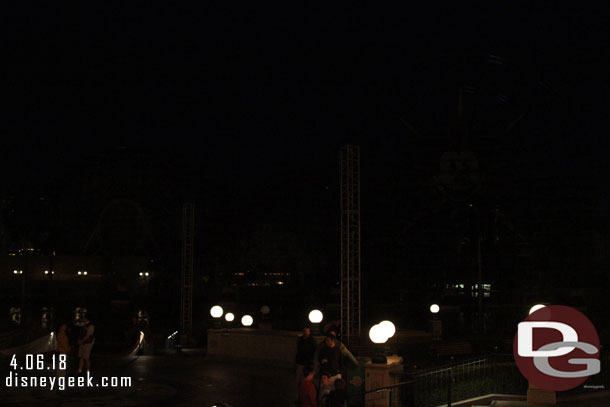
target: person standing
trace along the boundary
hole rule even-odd
[[[91,351],[95,340],[95,327],[86,316],[83,319],[84,324],[81,330],[81,334],[79,340],[79,351],[78,349],[79,357],[79,364],[78,373],[81,373],[84,365],[86,368],[87,372],[90,372],[91,367],[90,358]]]
[[[344,357],[348,358],[354,365],[355,367],[359,367],[359,363],[358,361],[342,342],[338,339],[337,334],[338,330],[334,328],[331,328],[328,332],[333,335],[335,336],[335,343],[340,349]]]
[[[315,386],[313,382],[314,373],[311,367],[307,366],[303,370],[304,377],[299,386],[299,394],[298,405],[301,407],[317,407],[316,392]]]
[[[311,334],[311,331],[309,327],[303,327],[302,335],[297,342],[296,367],[296,383],[298,388],[301,380],[304,378],[303,369],[308,366],[312,366],[316,347],[316,343],[314,338]]]
[[[321,371],[326,370],[330,377],[331,385],[336,379],[341,378],[341,373],[343,369],[343,355],[340,349],[336,344],[336,337],[332,334],[328,334],[325,339],[324,345],[320,349],[318,355],[318,361]]]

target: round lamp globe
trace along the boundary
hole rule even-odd
[[[395,326],[392,322],[388,320],[385,320],[379,323],[379,324],[382,328],[384,332],[385,335],[389,338],[393,337],[396,331],[396,327]]]
[[[214,318],[221,318],[224,312],[222,307],[218,305],[214,305],[210,310],[210,315]]]
[[[321,322],[323,318],[323,315],[321,311],[316,309],[311,311],[308,316],[310,322],[316,324]]]
[[[531,314],[541,309],[546,307],[545,305],[541,304],[537,304],[533,306],[532,306],[530,310],[529,309],[529,314]]]
[[[248,327],[252,325],[253,323],[253,318],[249,315],[245,315],[241,318],[241,322],[243,326]]]
[[[387,342],[388,338],[385,334],[384,329],[381,325],[377,324],[372,327],[369,331],[369,337],[373,343],[377,344],[381,344]]]

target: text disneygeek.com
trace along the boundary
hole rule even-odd
[[[89,388],[93,387],[112,388],[116,388],[131,387],[131,377],[107,377],[103,376],[94,381],[88,372],[86,376],[71,377],[22,376],[17,373],[12,372],[6,377],[5,382],[6,388],[48,388],[50,391],[56,389],[61,391],[67,388]]]
[[[10,362],[10,367],[13,369],[5,379],[5,383],[6,388],[47,388],[50,390],[64,390],[67,388],[89,388],[93,387],[112,388],[118,388],[131,387],[132,383],[131,377],[108,377],[104,376],[94,379],[90,374],[90,372],[86,372],[86,376],[65,376],[68,360],[65,354],[46,356],[42,354],[26,354],[21,362],[18,360],[17,355],[13,355]],[[29,372],[57,372],[57,376],[30,376],[18,373],[18,371]]]

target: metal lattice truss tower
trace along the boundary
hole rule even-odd
[[[360,226],[360,151],[359,146],[346,145],[340,149],[341,172],[340,193],[341,219],[341,335],[348,344],[355,338],[359,338],[361,333],[361,307],[360,303],[361,295]]]
[[[193,297],[193,254],[194,232],[194,203],[185,203],[183,207],[183,230],[182,253],[181,288],[181,341],[184,346],[192,337],[192,319]]]

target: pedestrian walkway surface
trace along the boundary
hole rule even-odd
[[[198,354],[176,354],[167,356],[143,356],[118,359],[92,360],[93,367],[92,374],[95,384],[100,384],[100,376],[131,376],[132,383],[131,387],[122,389],[97,387],[77,389],[68,389],[60,392],[47,389],[5,388],[5,378],[9,371],[3,368],[2,381],[0,385],[0,406],[46,406],[50,407],[87,406],[101,407],[108,406],[125,407],[130,406],[213,406],[220,403],[225,403],[231,407],[282,406],[293,406],[296,395],[294,373],[293,369],[262,366],[242,363],[215,361]]]

